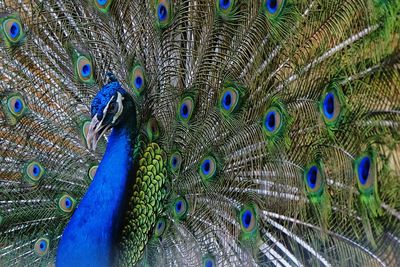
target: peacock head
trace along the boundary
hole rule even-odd
[[[110,129],[123,126],[129,116],[136,116],[134,103],[132,98],[121,86],[116,80],[112,80],[111,82],[102,87],[92,101],[91,106],[91,115],[92,119],[89,128],[86,140],[87,140],[87,145],[89,149],[95,150],[99,139]]]

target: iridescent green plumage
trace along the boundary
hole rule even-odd
[[[0,266],[41,266],[53,264],[60,239],[66,226],[92,184],[109,140],[108,131],[97,145],[97,151],[88,151],[87,142],[92,112],[90,104],[97,91],[111,81],[118,81],[136,103],[136,118],[133,161],[134,168],[129,177],[134,183],[122,218],[124,222],[115,245],[115,262],[123,266],[398,266],[400,262],[400,73],[400,1],[356,0],[337,1],[325,0],[238,0],[54,1],[0,1]],[[111,183],[115,174],[108,173]]]

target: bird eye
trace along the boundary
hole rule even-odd
[[[116,102],[111,102],[109,105],[108,110],[107,108],[107,113],[109,113],[113,114],[117,112],[118,110],[118,106]]]
[[[40,238],[35,242],[34,249],[35,253],[39,256],[43,256],[46,255],[49,249],[49,245],[50,243],[48,239],[43,237],[41,238]]]

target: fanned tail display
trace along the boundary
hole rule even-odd
[[[0,0],[0,266],[370,266],[400,266],[400,3],[396,0],[215,0],[95,0],[73,1],[51,0]]]

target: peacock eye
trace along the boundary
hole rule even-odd
[[[137,95],[141,95],[141,94],[145,88],[145,76],[144,69],[140,66],[142,65],[137,64],[132,68],[130,76],[130,84],[133,89],[134,93]]]
[[[191,117],[193,112],[194,104],[193,99],[190,97],[185,97],[180,103],[178,106],[178,110],[179,118],[180,120],[186,123],[190,120]]]
[[[109,106],[107,110],[108,113],[113,114],[117,112],[118,110],[118,106],[116,102],[111,102],[109,105]]]
[[[285,0],[264,0],[264,9],[267,16],[268,17],[274,17],[280,14],[284,5]]]
[[[49,249],[50,242],[49,241],[47,238],[41,237],[43,238],[39,238],[35,243],[34,248],[35,253],[39,256],[43,256],[46,255]]]
[[[169,164],[172,172],[177,173],[175,172],[179,172],[182,161],[182,158],[179,152],[175,152],[171,155],[170,159]]]
[[[24,35],[23,32],[22,26],[20,21],[15,18],[9,18],[11,19],[6,19],[3,23],[3,30],[5,34],[6,37],[10,43],[11,44],[16,44],[19,42],[20,42]]]
[[[341,112],[341,103],[335,90],[333,90],[325,93],[322,98],[321,103],[321,107],[320,107],[325,123],[329,125],[334,124],[336,123],[338,119]]]
[[[277,109],[278,108],[273,107],[269,109],[268,109],[264,116],[264,120],[263,127],[267,135],[271,136],[275,134],[280,130],[282,122],[281,118],[282,118],[281,112]]]
[[[156,13],[158,24],[161,28],[168,26],[172,19],[172,12],[171,7],[172,9],[171,0],[157,0],[156,3]]]
[[[306,186],[306,189],[309,195],[312,196],[321,195],[323,191],[323,177],[323,173],[321,172],[321,168],[316,164],[312,164],[307,168],[305,169],[304,178]]]
[[[98,167],[98,165],[95,165],[91,167],[88,172],[88,175],[91,180],[93,180],[97,171]]]
[[[91,61],[86,57],[84,56],[80,56],[77,61],[77,62],[76,66],[79,79],[84,82],[89,81],[93,76],[93,70]]]
[[[178,197],[174,202],[173,209],[173,213],[174,217],[178,219],[182,219],[186,216],[188,209],[188,205],[187,200],[183,197]]]
[[[216,161],[213,157],[209,156],[205,158],[201,162],[199,171],[201,178],[202,176],[203,181],[208,181],[215,177],[217,170],[217,166]]]
[[[151,117],[147,123],[146,128],[147,137],[148,136],[150,140],[155,140],[159,138],[160,134],[159,126],[157,121],[153,116],[152,119]]]
[[[82,135],[84,139],[84,141],[83,139],[85,146],[87,142],[86,143],[88,133],[89,131],[90,123],[92,122],[88,121],[85,121],[82,125]]]
[[[76,200],[69,195],[67,194],[65,194],[61,196],[58,201],[58,206],[63,212],[67,213],[71,213],[74,209],[76,205]]]
[[[359,190],[364,194],[368,194],[372,193],[376,177],[376,173],[375,158],[370,155],[362,155],[355,160],[355,171],[357,179],[358,185]]]
[[[44,170],[43,166],[39,163],[35,161],[31,161],[33,162],[29,162],[26,168],[25,173],[26,174],[25,176],[28,182],[33,183],[37,183],[41,178],[44,174],[45,171]]]
[[[7,108],[12,115],[16,117],[20,117],[23,115],[25,108],[25,104],[21,96],[16,95],[11,97],[10,97],[7,102]]]
[[[242,231],[243,231],[246,233],[248,233],[254,231],[257,225],[256,214],[254,208],[249,206],[250,207],[244,207],[240,212],[240,223]]]
[[[157,222],[156,223],[154,234],[155,237],[157,238],[161,236],[162,236],[166,229],[166,225],[167,225],[165,218],[159,218]]]
[[[112,0],[94,0],[95,5],[100,11],[105,13],[109,10]]]
[[[223,113],[228,115],[229,114],[235,111],[238,105],[239,98],[239,94],[238,93],[234,88],[229,87],[225,89],[221,95],[220,100],[220,104]]]

